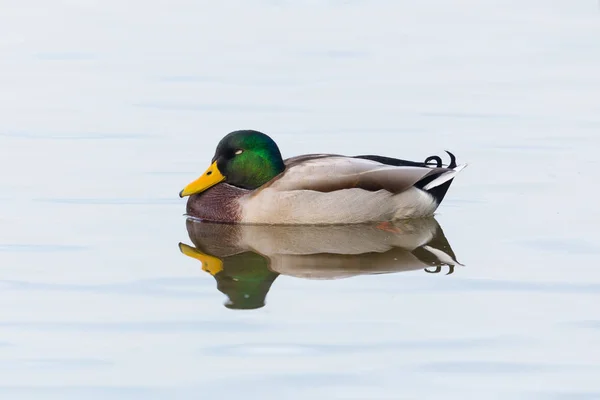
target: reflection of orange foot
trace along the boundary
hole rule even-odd
[[[375,227],[378,229],[389,232],[394,233],[401,233],[401,230],[397,227],[392,224],[393,223],[387,222],[381,222]]]

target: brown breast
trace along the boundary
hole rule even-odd
[[[186,211],[189,216],[209,221],[234,223],[241,221],[241,210],[238,201],[239,198],[250,191],[238,188],[225,183],[220,183],[201,193],[190,196],[187,203]]]

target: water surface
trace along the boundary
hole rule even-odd
[[[0,18],[0,149],[0,302],[0,396],[21,399],[324,398],[350,399],[459,398],[600,398],[600,248],[595,183],[599,181],[600,12],[595,1],[330,1],[326,2],[244,1],[100,2],[91,0],[31,1],[4,5]],[[235,129],[258,129],[273,136],[285,157],[312,152],[385,155],[418,160],[450,150],[470,166],[458,176],[434,219],[408,228],[413,237],[377,227],[331,232],[253,232],[262,242],[217,240],[208,226],[198,227],[184,218],[185,204],[177,192],[206,168],[221,136]],[[426,247],[444,250],[450,259],[437,260]],[[222,270],[204,266],[204,254]]]

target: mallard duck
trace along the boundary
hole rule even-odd
[[[186,186],[179,194],[181,198],[188,196],[187,215],[201,219],[216,222],[251,224],[348,224],[398,220],[431,216],[442,201],[454,177],[466,164],[457,166],[454,155],[448,151],[451,161],[447,167],[443,167],[440,156],[428,157],[423,163],[373,155],[348,156],[333,154],[309,154],[292,157],[284,160],[275,141],[264,133],[253,130],[239,130],[227,134],[218,144],[210,166],[200,177]]]

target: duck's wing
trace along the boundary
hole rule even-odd
[[[455,173],[451,168],[436,168],[421,166],[398,166],[385,164],[375,160],[327,154],[313,154],[295,157],[285,160],[286,170],[271,181],[265,186],[279,191],[302,190],[313,190],[323,192],[328,192],[345,189],[358,188],[371,191],[386,190],[392,193],[399,193],[425,180],[429,182],[450,172]]]

